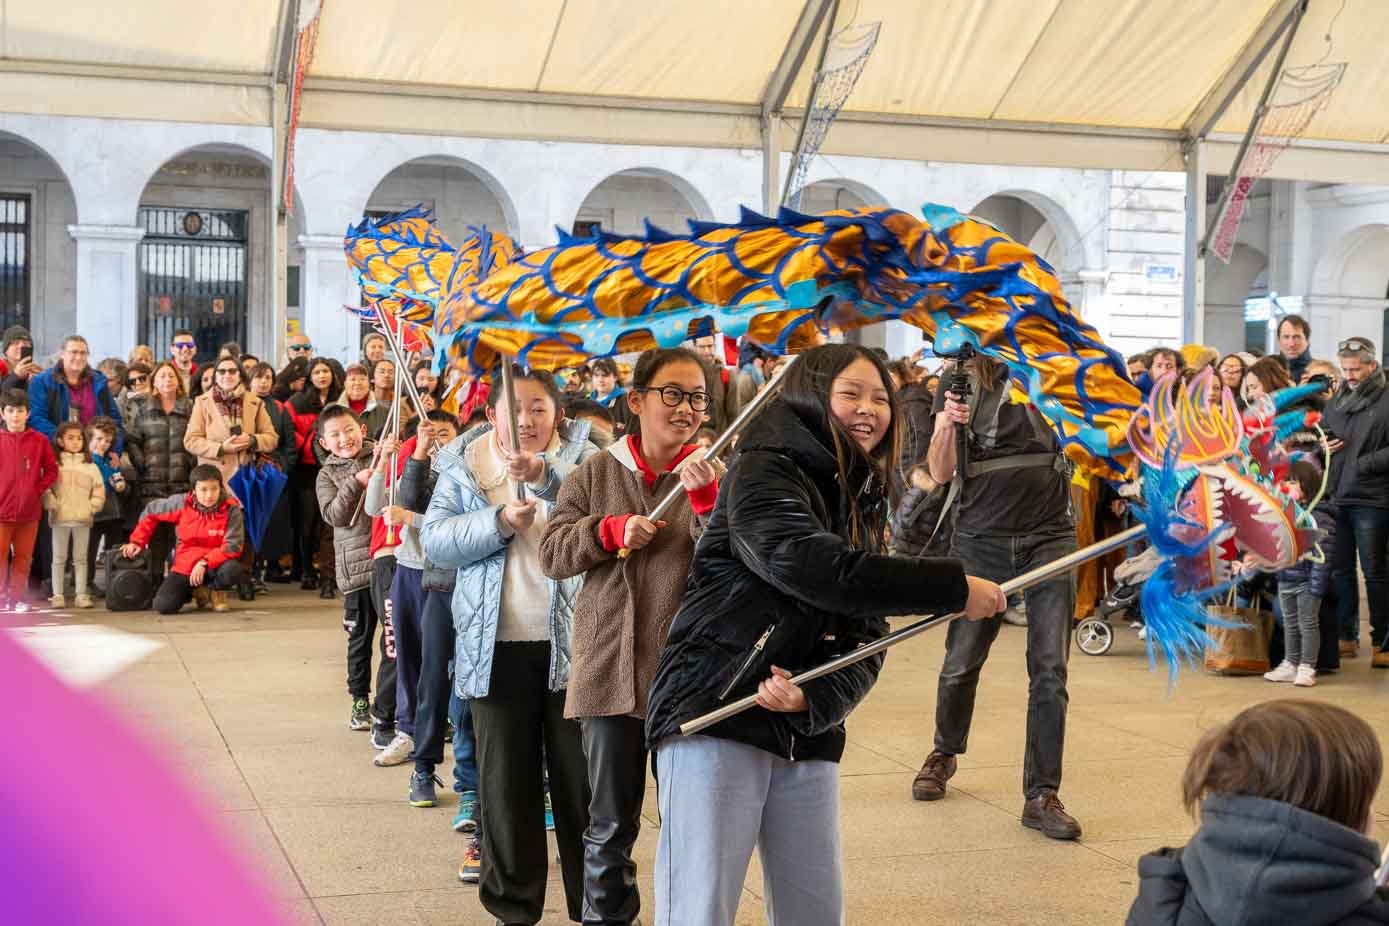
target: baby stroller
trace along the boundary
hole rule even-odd
[[[1126,560],[1114,570],[1115,584],[1097,605],[1094,614],[1078,623],[1075,629],[1075,643],[1083,653],[1093,656],[1105,655],[1112,647],[1114,640],[1113,620],[1117,617],[1140,623],[1143,619],[1140,604],[1140,595],[1143,583],[1155,571],[1161,560],[1156,550],[1150,547],[1141,553]],[[1142,639],[1143,629],[1138,632]]]

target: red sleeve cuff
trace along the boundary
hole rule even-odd
[[[626,523],[632,515],[627,514],[618,516],[607,515],[600,521],[598,530],[600,543],[607,552],[615,553],[622,549]]]
[[[718,493],[718,485],[715,481],[698,489],[687,492],[693,512],[700,517],[709,514],[715,506]]]

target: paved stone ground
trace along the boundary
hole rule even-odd
[[[1389,671],[1371,672],[1364,656],[1308,693],[1254,678],[1223,679],[1185,672],[1170,692],[1164,672],[1150,672],[1141,642],[1125,627],[1112,653],[1098,658],[1074,652],[1063,800],[1086,828],[1080,843],[1057,844],[1019,825],[1026,684],[1023,629],[1004,627],[983,677],[972,741],[946,800],[928,805],[910,800],[910,780],[930,746],[936,680],[945,634],[928,634],[894,650],[875,691],[849,722],[849,746],[841,770],[848,923],[1120,923],[1136,890],[1135,861],[1144,851],[1184,841],[1194,827],[1180,806],[1178,784],[1188,751],[1202,732],[1250,704],[1270,697],[1312,697],[1336,701],[1362,713],[1389,743],[1389,720],[1383,707]],[[40,617],[52,624],[96,624],[138,634],[160,646],[100,687],[165,749],[266,873],[296,923],[484,924],[492,922],[456,874],[465,842],[448,827],[456,804],[447,790],[440,807],[421,811],[406,804],[409,768],[375,769],[366,735],[348,731],[340,608],[299,591],[278,591],[230,614],[188,613],[172,617],[92,611]],[[656,838],[654,791],[648,790],[646,822],[636,853],[647,908]],[[762,923],[760,872],[754,859],[737,923]],[[552,872],[545,924],[564,922],[557,870]],[[1376,803],[1381,837],[1389,835],[1389,792]]]

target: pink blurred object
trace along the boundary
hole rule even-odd
[[[0,905],[5,923],[84,924],[281,924],[288,921],[260,876],[220,829],[204,798],[178,778],[171,762],[160,757],[127,721],[95,695],[68,688],[7,632],[0,631],[0,699],[19,708],[10,712],[6,733],[10,744],[24,744],[23,750],[8,748],[0,768],[0,806],[4,807],[0,838]]]

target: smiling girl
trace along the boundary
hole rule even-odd
[[[845,748],[844,719],[874,685],[884,657],[878,655],[798,688],[790,677],[886,634],[888,616],[962,611],[972,620],[1002,612],[1005,598],[997,584],[967,576],[956,559],[889,557],[882,548],[890,469],[897,459],[898,419],[888,370],[869,350],[853,345],[826,345],[803,354],[784,378],[783,392],[745,429],[691,567],[683,604],[675,618],[651,690],[646,737],[656,756],[662,825],[655,871],[656,922],[724,926],[734,920],[754,845],[760,848],[768,918],[774,926],[843,923],[837,764]],[[679,725],[745,695],[755,695],[759,706],[711,727],[702,735],[681,737]]]

